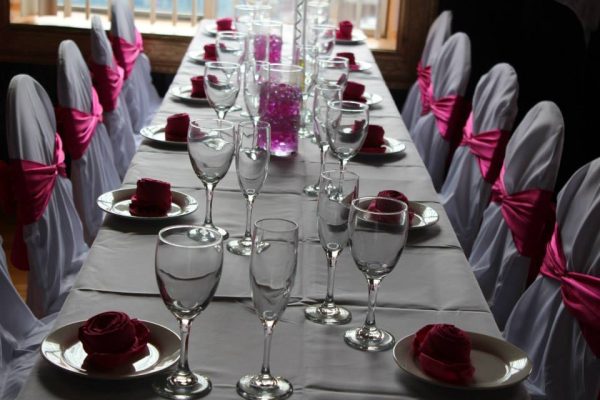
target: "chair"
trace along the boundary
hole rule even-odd
[[[90,66],[93,84],[98,94],[100,102],[103,108],[103,120],[112,143],[114,159],[120,178],[123,178],[136,151],[136,146],[134,138],[134,132],[129,115],[126,98],[122,88],[124,80],[123,75],[123,69],[117,64],[112,51],[110,43],[103,28],[101,20],[98,16],[92,16],[91,43],[91,59]]]
[[[527,286],[537,274],[543,253],[553,225],[552,218],[554,214],[552,202],[554,188],[561,157],[564,138],[564,125],[562,115],[557,106],[551,102],[540,102],[530,110],[516,129],[507,146],[503,169],[492,189],[491,202],[484,213],[482,224],[473,246],[469,260],[476,278],[499,327],[503,329],[509,314]]]
[[[431,66],[434,62],[444,43],[451,34],[452,11],[443,11],[432,24],[429,29],[425,45],[421,57],[417,66],[417,80],[411,87],[402,109],[402,117],[407,128],[410,132],[418,119],[421,115],[423,97],[420,95],[427,92],[431,79]]]
[[[472,246],[479,229],[484,212],[489,202],[491,187],[498,176],[504,157],[506,145],[510,136],[517,113],[518,82],[516,73],[510,65],[502,63],[495,66],[479,80],[473,99],[473,109],[466,126],[462,141],[454,154],[447,176],[440,192],[441,201],[446,211],[466,256],[470,255]]]
[[[112,145],[105,127],[102,122],[102,110],[86,64],[76,44],[70,40],[65,40],[59,45],[57,90],[59,106],[57,110],[59,129],[67,151],[72,156],[71,175],[73,186],[73,196],[76,208],[82,221],[86,244],[91,245],[103,220],[103,213],[96,205],[96,198],[106,192],[118,188],[121,182],[114,162]]]
[[[17,75],[9,84],[7,98],[7,142],[10,161],[10,171],[13,176],[13,192],[16,198],[17,218],[18,225],[11,258],[15,266],[25,269],[29,268],[27,303],[37,318],[59,311],[88,252],[88,246],[84,243],[82,225],[73,203],[71,182],[65,177],[61,140],[57,134],[53,107],[44,89],[33,79],[26,75]]]
[[[460,138],[460,132],[462,128],[465,106],[463,97],[467,88],[471,66],[470,41],[467,35],[463,33],[457,33],[447,39],[433,65],[431,71],[432,78],[428,93],[429,98],[427,102],[429,106],[423,110],[423,115],[419,118],[411,131],[414,143],[430,174],[436,191],[440,190],[443,183],[452,152]]]
[[[596,159],[579,169],[571,178],[559,194],[556,217],[556,227],[542,266],[542,273],[527,290],[515,306],[507,322],[504,335],[507,340],[523,349],[533,363],[533,371],[525,384],[533,399],[556,400],[562,399],[579,400],[596,400],[600,392],[600,239],[597,223],[600,219],[600,159]]]
[[[132,124],[135,132],[139,132],[143,127],[150,124],[153,117],[161,102],[159,95],[152,83],[150,61],[143,51],[142,37],[135,27],[133,15],[127,0],[113,0],[111,8],[111,22],[112,48],[118,63],[124,69],[125,77],[124,91]]]

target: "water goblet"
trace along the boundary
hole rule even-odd
[[[350,101],[336,101],[329,101],[327,105],[326,128],[326,134],[330,149],[333,154],[340,162],[341,171],[345,171],[347,162],[356,155],[362,146],[366,138],[368,132],[369,118],[369,109],[367,105],[363,103]]]
[[[359,187],[359,176],[353,173],[335,170],[322,172],[317,209],[318,225],[318,231],[320,242],[326,254],[328,266],[327,291],[325,299],[321,304],[305,308],[305,317],[314,322],[327,325],[339,325],[349,323],[352,317],[350,311],[335,304],[334,299],[334,282],[337,259],[348,243],[348,220],[350,212],[351,202],[358,197]]]
[[[205,66],[204,78],[204,87],[207,98],[211,107],[215,109],[218,119],[224,120],[227,113],[234,106],[240,87],[240,71],[239,64],[235,63],[218,61],[220,62],[207,62]]]
[[[318,24],[324,24],[328,22],[329,18],[329,11],[331,7],[328,1],[322,1],[309,1],[307,4],[306,14],[306,18],[307,24],[311,25]]]
[[[261,88],[269,82],[269,62],[252,60],[245,64],[243,92],[246,110],[251,119],[256,126],[260,118],[259,112]]]
[[[281,399],[289,397],[293,391],[292,383],[281,377],[274,377],[270,371],[270,347],[273,328],[283,313],[288,303],[293,286],[296,271],[298,246],[298,224],[284,219],[264,219],[256,222],[253,234],[253,241],[250,265],[250,278],[254,307],[264,329],[264,348],[262,368],[259,374],[243,376],[237,383],[237,393],[245,399]]]
[[[221,275],[223,261],[222,236],[215,230],[200,226],[179,225],[167,227],[159,231],[155,255],[155,271],[160,294],[166,306],[178,320],[181,334],[181,351],[176,370],[166,378],[154,382],[153,389],[160,395],[167,398],[181,400],[198,398],[210,393],[212,386],[209,379],[190,370],[187,357],[190,331],[192,322],[208,305],[216,291]]]
[[[336,30],[336,26],[327,24],[319,25],[321,24],[311,26],[307,33],[307,43],[314,45],[317,49],[318,56],[330,56],[333,52],[335,46]]]
[[[243,63],[246,55],[247,43],[247,34],[245,33],[233,31],[223,31],[217,33],[216,42],[217,56],[219,61],[224,62],[230,62],[239,64]]]
[[[238,32],[249,33],[252,29],[252,21],[257,20],[268,19],[271,11],[272,7],[268,5],[239,4],[235,6],[234,13],[235,27]]]
[[[218,183],[226,174],[229,169],[234,153],[235,146],[234,139],[234,124],[228,121],[211,119],[213,120],[195,120],[191,122],[188,134],[188,151],[191,163],[195,173],[202,182],[206,190],[206,212],[203,226],[215,229],[220,233],[224,240],[228,238],[228,232],[222,228],[214,226],[212,218],[212,206],[214,189]]]
[[[377,327],[375,320],[375,311],[378,289],[382,280],[394,269],[403,251],[408,233],[408,207],[406,203],[394,199],[378,197],[365,197],[353,200],[349,223],[351,254],[358,268],[367,279],[369,295],[367,316],[363,325],[359,328],[345,331],[344,341],[353,348],[365,351],[374,352],[387,350],[393,347],[395,340],[392,334]]]
[[[319,56],[317,60],[317,71],[316,84],[320,86],[340,86],[345,89],[348,80],[349,68],[349,63],[347,58],[337,57]]]
[[[236,132],[235,153],[235,161],[238,180],[242,193],[246,200],[247,208],[245,233],[243,238],[230,240],[227,244],[227,249],[234,254],[244,256],[250,256],[252,248],[251,226],[252,216],[252,206],[261,189],[267,177],[270,154],[270,124],[260,121],[255,124],[251,121],[244,121],[239,124]]]

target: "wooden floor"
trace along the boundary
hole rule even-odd
[[[27,271],[18,270],[11,265],[10,258],[12,245],[16,225],[15,222],[14,217],[8,217],[0,212],[0,235],[3,239],[3,246],[9,266],[9,271],[14,284],[22,298],[25,300],[27,288]]]

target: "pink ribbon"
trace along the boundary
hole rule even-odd
[[[114,55],[118,63],[124,70],[124,79],[127,80],[133,68],[138,57],[143,51],[143,42],[142,35],[135,29],[135,43],[128,43],[124,38],[111,36],[111,39]]]
[[[90,113],[71,108],[61,107],[56,108],[57,121],[59,129],[59,132],[63,139],[68,152],[74,160],[78,160],[84,155],[97,127],[103,120],[102,114],[103,110],[96,91],[92,86],[92,109]]]
[[[29,265],[26,246],[23,237],[23,227],[40,219],[47,207],[58,175],[66,177],[65,157],[62,148],[62,142],[58,134],[55,136],[54,163],[47,165],[28,160],[10,160],[7,170],[8,182],[11,190],[0,193],[6,197],[2,199],[2,203],[13,204],[17,213],[17,226],[13,243],[11,261],[18,269],[29,270]]]
[[[431,66],[427,66],[423,67],[420,60],[417,65],[417,81],[419,88],[422,106],[421,116],[430,112],[431,108],[430,104],[431,100],[429,92],[429,88],[431,84]]]
[[[479,133],[473,136],[473,113],[471,113],[463,130],[463,136],[459,146],[468,146],[470,151],[477,159],[478,163],[483,179],[491,184],[495,182],[499,174],[504,156],[507,143],[510,137],[510,132],[497,129]]]
[[[442,138],[452,144],[456,145],[457,132],[460,132],[460,120],[462,115],[464,103],[463,98],[457,95],[452,95],[436,99],[434,98],[433,85],[430,85],[429,90],[430,103],[431,111],[435,118],[438,129]]]
[[[561,243],[559,226],[555,225],[553,235],[546,248],[546,253],[541,268],[542,275],[560,282],[562,299],[565,306],[578,322],[583,335],[590,348],[596,357],[600,357],[600,306],[600,277],[582,273],[569,271],[566,267],[566,260]]]
[[[113,68],[109,65],[100,65],[90,61],[90,69],[92,73],[93,84],[97,91],[100,103],[105,112],[110,112],[116,109],[119,95],[122,89],[124,78],[124,70],[113,58]]]

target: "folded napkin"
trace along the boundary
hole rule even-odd
[[[341,52],[336,54],[337,57],[340,57],[348,59],[349,63],[349,67],[350,71],[356,71],[360,68],[359,64],[356,63],[355,56],[352,52]]]
[[[359,83],[351,81],[348,81],[343,93],[343,100],[356,101],[366,103],[366,99],[363,95],[365,91],[365,86]]]
[[[216,19],[217,31],[229,31],[234,30],[232,26],[233,19],[229,17],[225,17],[225,18]]]
[[[132,319],[124,312],[108,311],[97,315],[89,319],[79,328],[78,336],[87,355],[86,363],[102,369],[111,369],[123,364],[130,364],[146,354],[148,350],[147,345],[150,334],[149,329],[142,323],[136,319]]]
[[[385,143],[384,138],[384,130],[382,126],[370,124],[368,128],[368,132],[363,145],[360,150],[361,153],[384,153],[386,149],[384,146]]]
[[[409,223],[412,223],[415,214],[413,209],[411,209],[409,201],[406,195],[401,192],[393,190],[386,190],[378,192],[377,197],[390,198],[404,202],[408,207]],[[390,205],[389,201],[384,204],[376,200],[372,200],[368,208],[369,211],[380,212],[391,212],[399,210],[396,205]]]
[[[352,34],[353,26],[352,22],[346,20],[340,22],[337,30],[336,31],[336,39],[351,40],[352,38]]]
[[[136,192],[131,198],[131,202],[129,208],[130,213],[135,216],[157,217],[166,215],[171,208],[172,196],[169,183],[149,178],[142,178],[137,181],[137,187]]]
[[[209,61],[217,61],[217,59],[216,44],[212,43],[214,44],[208,44],[204,45],[204,60]]]
[[[204,86],[204,76],[196,76],[191,78],[192,87],[191,96],[191,97],[198,98],[205,98],[206,96]]]
[[[471,362],[470,356],[471,348],[471,342],[469,337],[465,332],[453,325],[447,324],[431,324],[423,327],[416,333],[412,345],[413,356],[418,359],[421,370],[432,377],[439,380],[450,383],[460,385],[466,385],[472,380],[475,370]]]
[[[186,113],[178,113],[180,114],[175,114],[168,117],[165,129],[165,135],[167,141],[187,142],[187,136],[190,120],[190,116]]]

